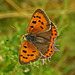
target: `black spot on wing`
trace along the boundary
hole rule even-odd
[[[39,16],[35,16],[40,19],[42,18]]]
[[[36,21],[32,21],[32,23],[36,24]]]
[[[40,26],[41,29],[44,29],[42,28],[44,27]]]
[[[26,59],[28,58],[26,57],[25,57]]]
[[[53,31],[56,32],[56,30]]]
[[[31,54],[31,56],[34,56],[34,54]]]
[[[27,56],[30,56],[28,53]]]
[[[40,19],[39,22],[41,22]]]
[[[40,16],[35,16],[38,17]]]
[[[33,26],[29,26],[32,28],[33,28]]]
[[[55,35],[57,35],[56,33]]]
[[[25,58],[24,56],[23,58]]]
[[[23,58],[27,59],[28,58],[23,56]]]
[[[49,51],[52,52],[54,51]]]
[[[33,53],[37,51],[32,51]]]
[[[27,51],[23,50],[24,53],[27,53]]]
[[[41,19],[41,17],[38,18]]]
[[[41,22],[42,25],[45,25],[43,24],[45,23]]]
[[[33,16],[34,18],[36,17],[34,16]]]
[[[24,48],[27,48],[27,46],[24,46]]]
[[[22,56],[21,54],[20,56]]]

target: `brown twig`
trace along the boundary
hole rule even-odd
[[[6,0],[7,4],[8,3],[14,8],[18,11],[20,12],[21,11],[25,11],[19,7],[14,1],[10,0]]]
[[[23,17],[30,18],[31,14],[23,12],[18,13],[20,12],[13,12],[11,13],[0,13],[0,19],[4,18],[8,18],[17,17]]]

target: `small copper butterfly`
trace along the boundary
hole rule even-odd
[[[27,27],[27,34],[23,35],[24,39],[26,39],[22,42],[21,49],[19,55],[19,61],[21,65],[26,65],[31,63],[29,62],[34,62],[38,60],[39,59],[48,59],[52,54],[55,50],[53,49],[54,43],[54,39],[58,36],[57,33],[56,27],[54,25],[48,18],[44,12],[43,10],[39,9],[37,9],[32,16],[32,17]]]

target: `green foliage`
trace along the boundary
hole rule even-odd
[[[17,0],[9,0],[3,1],[5,0],[0,0],[0,32],[0,75],[32,75],[75,75],[75,61],[74,63],[75,57],[75,46],[74,48],[75,42],[75,24],[75,14],[73,10],[74,9],[70,10],[71,9],[69,3],[70,0],[63,0],[61,3],[61,1],[58,3],[57,1],[52,7],[52,3],[55,1],[51,2],[51,0],[49,0],[44,0],[43,2],[39,0],[34,1],[32,0],[19,1]],[[56,41],[55,44],[57,44],[61,46],[57,47],[60,51],[58,52],[54,52],[54,53],[50,60],[51,60],[51,62],[45,61],[45,65],[42,64],[42,60],[39,60],[35,62],[30,64],[31,65],[25,65],[23,66],[19,64],[19,53],[22,41],[23,41],[22,35],[26,33],[26,29],[29,22],[30,17],[31,17],[29,12],[31,12],[35,11],[36,8],[41,8],[45,10],[50,18],[56,24],[58,31],[59,37],[57,37],[57,39],[61,39],[60,41]],[[15,8],[17,12],[19,9],[19,14],[21,14],[17,16],[18,18],[14,17],[16,16],[14,14],[12,19],[12,15],[6,16],[11,10],[10,15],[12,12],[15,13]],[[24,7],[25,13],[22,14],[21,12],[22,12],[18,6]],[[71,2],[72,6],[74,3],[75,2]],[[26,12],[29,13],[27,16]],[[16,3],[16,7],[15,5],[14,3]],[[14,28],[11,27],[13,26]],[[57,14],[56,12],[57,10]],[[26,6],[23,6],[24,5]],[[59,10],[61,11],[58,11]],[[8,13],[5,13],[6,12]]]

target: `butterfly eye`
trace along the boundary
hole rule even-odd
[[[25,35],[23,35],[23,40],[25,37]]]
[[[23,38],[24,40],[24,37]]]

